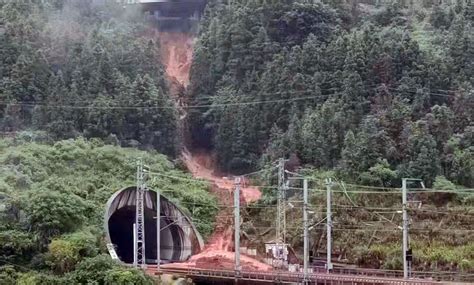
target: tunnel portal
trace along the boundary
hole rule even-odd
[[[188,216],[166,197],[161,196],[160,200],[161,212],[161,217],[160,256],[163,263],[186,261],[190,256],[199,252],[203,246],[203,240]],[[133,263],[133,258],[134,254],[133,249],[133,224],[135,223],[136,203],[136,187],[132,186],[121,190],[117,192],[111,197],[107,203],[105,217],[105,226],[107,242],[113,244],[120,260],[125,263]],[[145,192],[145,252],[146,262],[150,264],[156,263],[157,250],[156,249],[156,192],[151,190]]]

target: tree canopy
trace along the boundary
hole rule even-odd
[[[26,129],[47,130],[55,140],[80,136],[104,138],[112,137],[125,146],[138,146],[156,149],[168,155],[174,155],[177,150],[177,120],[175,107],[171,100],[160,58],[160,51],[157,39],[146,35],[154,32],[146,25],[139,11],[125,10],[114,1],[106,0],[104,5],[94,5],[92,1],[20,1],[6,1],[0,12],[0,63],[0,132],[14,132]]]
[[[329,170],[336,168],[340,176],[350,180],[381,186],[388,178],[397,179],[405,175],[423,178],[430,186],[437,175],[443,175],[454,183],[471,188],[474,184],[472,143],[453,143],[469,137],[473,126],[473,58],[469,55],[473,48],[472,17],[472,5],[457,2],[451,6],[447,4],[421,7],[419,15],[399,1],[379,6],[359,5],[357,1],[347,1],[353,5],[344,4],[340,1],[233,1],[232,6],[219,1],[210,1],[201,27],[192,68],[190,92],[194,105],[211,105],[194,111],[190,118],[191,130],[197,144],[214,147],[222,169],[229,170],[255,169],[267,162],[269,157],[297,155],[303,163]],[[387,171],[385,177],[374,177],[382,162]],[[453,164],[454,156],[458,162]]]

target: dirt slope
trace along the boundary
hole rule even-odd
[[[220,210],[216,219],[216,228],[201,253],[192,257],[187,263],[179,264],[171,264],[166,266],[194,267],[218,269],[232,269],[234,265],[233,214],[233,195],[234,183],[233,179],[217,174],[215,165],[210,153],[195,151],[191,153],[185,148],[182,153],[182,158],[187,167],[194,177],[207,180],[212,184],[212,191],[218,199]],[[185,90],[189,83],[189,74],[191,66],[194,40],[192,36],[184,33],[160,32],[159,37],[161,46],[162,58],[168,77],[172,94],[176,101],[181,113],[181,121],[186,117],[186,108],[182,108],[185,104]],[[244,186],[241,190],[241,204],[257,201],[261,196],[259,189],[255,187]],[[270,270],[271,267],[252,258],[242,255],[241,260],[243,269],[250,270]],[[248,184],[244,181],[243,185]]]

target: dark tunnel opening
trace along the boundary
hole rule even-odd
[[[133,248],[133,225],[135,222],[135,206],[126,206],[114,212],[110,218],[108,223],[111,242],[115,245],[117,254],[122,262],[129,263],[133,263],[134,252]],[[180,261],[182,246],[182,241],[183,233],[179,226],[175,225],[171,219],[165,217],[162,212],[161,225],[161,229],[160,247],[161,251],[160,255],[162,263],[166,263]],[[145,213],[145,249],[146,263],[151,264],[156,263],[156,219],[155,221],[156,212],[146,208]]]
[[[160,203],[160,221],[161,225],[160,238],[160,258],[163,263],[186,261],[192,255],[200,251],[203,247],[203,242],[202,238],[194,226],[190,217],[166,197],[161,196]],[[109,251],[113,251],[110,255],[117,255],[119,260],[125,263],[130,264],[134,262],[134,239],[133,226],[135,222],[136,206],[136,187],[131,186],[118,191],[111,196],[107,203],[104,223]],[[157,258],[156,204],[156,191],[146,191],[144,197],[144,220],[145,242],[145,255],[146,263],[151,264],[156,264]]]

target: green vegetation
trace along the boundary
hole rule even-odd
[[[155,152],[147,152],[108,145],[99,140],[74,139],[61,141],[51,144],[24,141],[21,137],[29,137],[21,134],[18,139],[0,139],[0,241],[0,264],[15,265],[15,267],[0,267],[0,284],[16,284],[6,280],[17,280],[18,284],[64,284],[65,280],[77,280],[67,284],[87,284],[90,280],[101,284],[150,284],[149,280],[141,272],[123,268],[111,261],[109,257],[97,255],[105,252],[102,227],[104,206],[108,198],[116,191],[126,186],[135,185],[136,158],[141,157],[150,168],[170,177],[192,178],[174,167],[166,157]],[[164,195],[175,201],[196,219],[198,230],[206,236],[212,231],[214,218],[217,210],[215,198],[207,192],[208,185],[204,182],[188,181],[167,178],[157,180],[153,183],[159,183]],[[32,269],[38,273],[26,272]]]
[[[401,206],[401,189],[380,189],[353,185],[335,181],[332,191],[333,235],[333,246],[334,262],[355,264],[363,268],[403,270],[401,244],[402,232],[399,227],[402,223]],[[460,190],[443,177],[437,177],[434,185],[449,192],[440,193],[432,191],[410,190],[409,195],[410,201],[417,201],[409,206],[410,228],[410,244],[413,250],[413,270],[434,272],[445,271],[474,274],[473,252],[474,240],[472,222],[474,215],[474,193]],[[311,178],[309,187],[310,199],[310,226],[310,247],[316,257],[325,258],[326,246],[325,230],[326,204],[326,186],[323,179],[334,174],[313,170],[305,170],[304,174]],[[250,246],[259,247],[264,242],[274,238],[274,227],[276,211],[275,207],[263,207],[263,209],[250,208],[245,211],[243,229],[253,242]],[[287,240],[302,257],[302,237],[303,232],[302,219],[302,208],[297,207],[287,209],[287,225],[288,229]],[[302,200],[301,190],[289,190],[290,203],[297,206]],[[265,193],[267,198],[259,203],[269,204],[273,190]],[[299,182],[292,182],[291,189],[303,186]]]
[[[316,178],[331,176],[351,183],[381,187],[398,187],[402,176],[422,178],[427,186],[448,191],[444,193],[416,193],[416,198],[423,201],[423,208],[413,210],[412,242],[415,253],[415,269],[473,272],[472,194],[458,189],[474,187],[474,126],[473,122],[474,78],[474,8],[472,1],[336,0],[282,0],[276,1],[242,0],[231,1],[209,0],[199,31],[191,69],[190,86],[179,103],[188,112],[182,125],[189,126],[190,136],[178,134],[179,121],[162,66],[156,31],[145,22],[141,11],[123,7],[115,0],[94,1],[54,0],[0,0],[0,134],[5,137],[0,144],[0,284],[149,284],[150,280],[141,272],[120,267],[104,255],[101,224],[104,204],[113,192],[134,183],[135,159],[142,156],[150,167],[165,175],[150,183],[192,215],[202,235],[211,233],[217,206],[205,183],[175,178],[191,178],[167,159],[176,157],[185,136],[194,144],[214,151],[222,172],[242,173],[266,167],[282,156],[290,159],[295,169],[303,165],[307,174]],[[393,212],[401,202],[398,194],[380,192],[369,194],[354,186],[340,187],[335,202],[335,222],[342,230],[334,233],[335,249],[340,259],[364,266],[399,269],[401,263],[397,250],[400,238],[393,227],[381,232],[389,218],[391,226],[400,223],[399,216],[381,216],[366,209],[375,205]],[[261,227],[275,218],[275,212],[263,207],[248,211]],[[300,213],[296,209],[290,216],[295,226],[288,239],[297,249],[301,244]],[[323,230],[316,227],[312,233],[315,252],[322,249]],[[274,204],[276,192],[266,189],[261,204]],[[325,205],[324,193],[316,192],[312,197],[312,205]],[[257,229],[249,222],[244,231],[265,241]],[[362,221],[368,222],[367,229],[353,228]]]
[[[473,257],[474,243],[458,246],[451,246],[437,243],[432,244],[428,247],[415,242],[413,245],[413,252],[415,268],[420,271],[434,272],[439,271],[457,271],[466,273],[474,271]],[[400,270],[403,265],[400,250],[401,244],[393,243],[395,244],[375,245],[368,247],[354,248],[356,258],[355,263],[363,267],[372,267],[393,270]]]
[[[403,7],[404,1],[382,1],[383,5],[376,7],[352,1],[322,1],[328,4],[306,1],[233,1],[231,6],[219,1],[210,1],[195,51],[195,59],[192,67],[190,93],[195,105],[212,105],[207,108],[199,108],[191,117],[192,132],[197,143],[214,146],[221,168],[242,172],[257,168],[282,156],[296,155],[302,163],[328,170],[337,170],[338,176],[346,180],[377,186],[392,184],[405,176],[424,178],[426,185],[431,186],[436,176],[442,175],[455,184],[470,187],[474,186],[473,157],[473,115],[472,108],[474,76],[473,49],[473,7],[471,1],[457,1],[452,5],[417,7]],[[412,1],[413,5],[421,5],[420,1]]]
[[[0,131],[13,132],[30,128],[47,131],[55,140],[80,136],[106,138],[112,142],[116,141],[125,146],[138,146],[156,149],[163,153],[173,155],[177,150],[177,123],[176,112],[170,97],[160,61],[159,47],[156,37],[146,36],[149,32],[140,13],[126,10],[114,0],[107,0],[105,5],[93,5],[91,1],[40,1],[21,0],[17,1],[2,1],[0,12]]]

